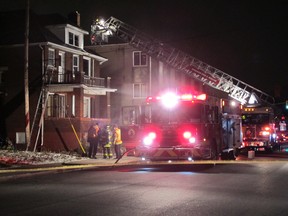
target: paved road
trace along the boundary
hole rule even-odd
[[[245,163],[211,164],[175,165],[170,164],[153,166],[136,166],[92,167],[88,169],[79,169],[67,172],[55,172],[24,176],[0,182],[0,203],[1,215],[86,215],[120,215],[166,215],[260,215],[287,215],[288,185],[288,162],[276,160],[270,162],[264,161]]]

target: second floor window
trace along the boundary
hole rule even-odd
[[[133,86],[133,98],[146,98],[148,95],[148,86],[146,84],[142,83],[134,83]]]
[[[90,67],[91,63],[90,65],[91,60],[90,58],[84,57],[83,58],[83,71],[86,76],[91,76],[91,65]]]
[[[8,69],[8,67],[1,67],[0,65],[0,86],[5,83],[5,78],[6,72]]]
[[[73,55],[73,74],[76,74],[74,73],[79,71],[79,56],[75,55]]]
[[[134,51],[133,54],[133,66],[147,66],[147,55],[140,51]]]
[[[50,49],[49,47],[48,52],[48,60],[47,65],[50,66],[55,66],[55,50],[54,49]]]
[[[79,36],[70,32],[69,33],[69,44],[72,45],[79,47]]]

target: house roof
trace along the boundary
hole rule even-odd
[[[0,45],[24,44],[25,38],[26,18],[26,14],[24,10],[20,10],[16,11],[0,12],[0,24],[1,28],[0,41]],[[48,41],[56,43],[64,43],[59,39],[47,29],[45,27],[42,22],[42,17],[36,14],[32,11],[30,11],[29,28],[29,43],[49,42]]]
[[[29,43],[51,42],[64,45],[63,41],[56,37],[46,26],[57,25],[69,25],[77,27],[80,30],[85,31],[79,27],[72,21],[65,17],[61,15],[56,13],[43,15],[39,15],[34,12],[30,9],[29,30]],[[26,10],[17,10],[15,11],[0,12],[0,24],[1,28],[0,41],[0,45],[24,44],[25,39],[26,17]]]

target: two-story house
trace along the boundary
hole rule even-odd
[[[80,15],[76,12],[70,15],[68,19],[57,14],[38,15],[30,11],[29,28],[29,98],[31,134],[31,143],[26,143],[25,129],[24,72],[24,55],[25,11],[11,11],[0,14],[1,33],[0,39],[0,133],[2,137],[8,137],[17,144],[18,148],[43,149],[53,151],[70,151],[79,149],[85,142],[88,128],[93,121],[102,124],[110,123],[110,93],[117,91],[109,87],[110,78],[100,78],[100,65],[107,61],[107,58],[101,56],[95,52],[84,50],[84,37],[90,33],[80,27]]]

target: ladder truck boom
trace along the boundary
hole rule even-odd
[[[105,21],[95,20],[91,26],[91,43],[94,44],[101,41],[102,42],[111,35],[115,36],[130,44],[130,45],[167,64],[182,72],[186,73],[187,75],[196,79],[214,88],[228,93],[229,96],[244,105],[247,103],[252,94],[256,95],[259,100],[269,105],[273,105],[275,103],[274,98],[262,91],[226,73],[197,59],[186,53],[156,39],[113,17],[111,17]]]

